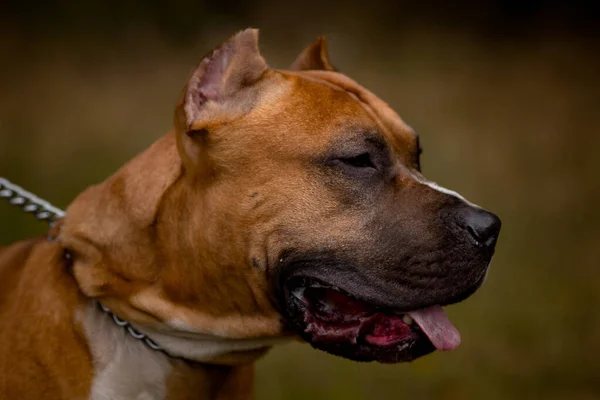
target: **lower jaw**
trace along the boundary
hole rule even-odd
[[[304,297],[306,289],[313,288],[337,291],[324,284],[309,282],[305,285],[299,286],[300,290],[288,290],[286,298],[286,313],[288,317],[288,321],[296,332],[313,347],[331,354],[355,361],[389,363],[409,362],[435,351],[435,347],[423,332],[417,327],[409,327],[410,331],[406,332],[396,339],[382,337],[380,331],[375,336],[382,340],[374,340],[368,336],[375,332],[364,324],[365,319],[370,319],[377,313],[397,318],[400,314],[396,314],[393,310],[383,311],[370,311],[358,312],[355,323],[350,320],[343,322],[327,319],[321,319],[315,316],[315,299],[309,300]],[[351,302],[361,302],[342,293]],[[338,301],[338,311],[342,312],[344,305]],[[334,328],[331,324],[340,325]],[[317,299],[324,296],[317,296]]]
[[[300,311],[293,320],[297,332],[300,332],[300,336],[313,347],[331,354],[356,361],[369,362],[374,361],[382,363],[390,363],[409,362],[434,351],[435,347],[424,334],[417,329],[412,328],[404,337],[388,342],[383,341],[370,337],[370,330],[363,325],[350,325],[334,328],[316,319],[308,313]]]
[[[405,341],[390,345],[382,346],[376,346],[363,343],[351,344],[353,343],[335,343],[315,341],[309,338],[305,338],[314,348],[338,356],[355,361],[366,362],[394,363],[409,362],[435,351],[435,347],[426,339],[421,339]]]

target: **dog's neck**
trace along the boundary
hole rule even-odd
[[[274,344],[289,341],[291,337],[282,335],[281,321],[266,293],[255,289],[264,286],[264,272],[253,268],[243,252],[227,249],[222,246],[237,246],[233,239],[220,240],[227,232],[211,224],[211,210],[190,183],[182,168],[174,135],[169,133],[100,185],[89,188],[70,205],[59,238],[66,248],[73,250],[73,273],[83,293],[97,299],[163,348],[166,353],[198,362],[225,364],[239,364],[253,361]],[[216,259],[221,254],[238,254],[237,259]],[[246,266],[233,270],[222,267],[229,263]],[[212,237],[203,236],[207,231]]]
[[[80,307],[75,314],[76,324],[80,325],[87,338],[94,366],[94,374],[90,390],[90,399],[97,400],[142,398],[150,400],[171,399],[180,396],[187,398],[193,394],[194,398],[202,399],[217,398],[220,391],[227,387],[226,382],[232,379],[240,381],[235,390],[244,395],[251,392],[251,379],[240,379],[240,375],[251,375],[251,365],[229,366],[194,363],[184,359],[175,359],[162,352],[155,351],[125,332],[91,301]],[[171,343],[174,347],[180,346],[176,340]],[[194,347],[203,346],[194,342]],[[211,346],[210,341],[206,345]]]
[[[82,295],[77,285],[68,272],[68,265],[62,258],[61,243],[37,239],[22,243],[3,255],[9,261],[8,268],[0,269],[0,281],[11,284],[10,299],[0,311],[0,320],[6,322],[0,330],[0,376],[8,380],[8,393],[0,383],[0,398],[42,398],[49,399],[68,398],[72,399],[87,398],[95,400],[156,399],[218,399],[224,390],[234,398],[246,399],[251,390],[252,364],[234,366],[205,364],[173,359],[165,354],[151,349],[128,334],[94,304],[93,300]],[[24,382],[35,382],[35,385],[19,386],[19,392],[9,391],[15,387],[10,377],[18,377]],[[21,259],[23,265],[16,264]]]
[[[119,328],[125,332],[131,337],[144,344],[153,351],[160,352],[171,358],[185,361],[216,364],[235,364],[250,363],[262,355],[273,345],[287,342],[291,339],[286,336],[281,337],[277,336],[264,338],[227,338],[190,331],[186,326],[181,326],[181,330],[173,329],[154,329],[146,327],[138,327],[134,324],[120,318],[106,307],[94,301],[97,306]],[[97,313],[88,312],[92,315],[96,317]]]
[[[90,399],[114,399],[137,398],[160,399],[166,398],[169,375],[172,373],[173,366],[167,356],[148,348],[141,342],[128,335],[116,325],[103,313],[94,306],[93,301],[80,307],[76,314],[76,320],[82,327],[86,336],[93,361],[95,371],[90,392]]]

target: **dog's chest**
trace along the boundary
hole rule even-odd
[[[164,360],[156,360],[156,357],[141,356],[130,353],[125,349],[113,360],[103,366],[96,367],[96,374],[93,381],[90,396],[90,400],[110,400],[125,399],[148,400],[164,400],[167,394],[166,383],[170,368],[168,362]]]
[[[90,400],[119,400],[123,399],[150,400],[161,400],[167,398],[167,381],[172,368],[168,360],[163,354],[150,350],[141,342],[134,339],[123,330],[119,329],[107,318],[98,317],[96,307],[90,306],[80,311],[78,318],[83,327],[89,343],[93,359],[94,371],[94,376],[90,393]]]

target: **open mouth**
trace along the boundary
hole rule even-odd
[[[421,309],[408,311],[377,307],[353,296],[336,287],[313,280],[301,279],[301,283],[292,286],[287,295],[287,310],[296,329],[314,347],[347,358],[359,361],[376,361],[390,363],[410,361],[436,350],[453,350],[460,345],[460,334],[447,317],[441,306],[436,305]]]

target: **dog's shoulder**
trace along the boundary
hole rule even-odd
[[[20,241],[7,246],[0,246],[0,305],[4,302],[14,287],[23,268],[36,245],[37,245],[44,239],[40,238],[33,238]]]

